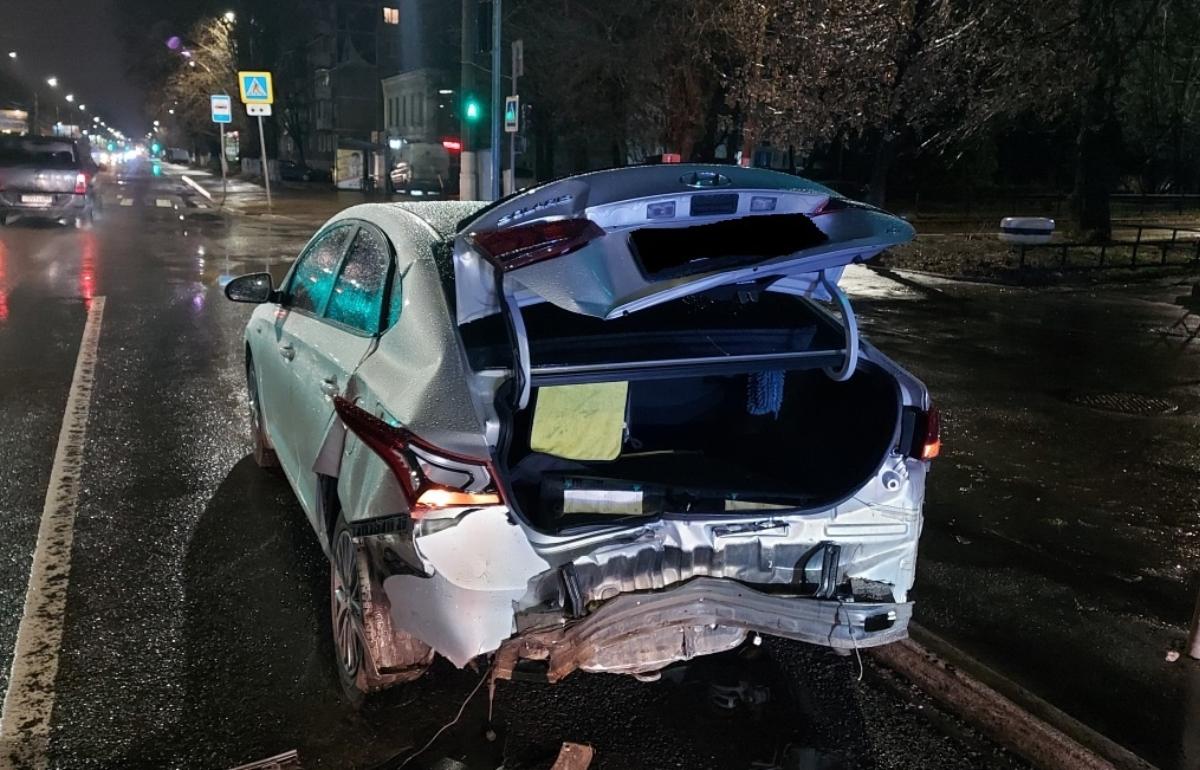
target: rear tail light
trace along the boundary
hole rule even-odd
[[[916,448],[919,459],[926,461],[936,458],[940,453],[941,448],[940,429],[940,411],[932,405],[929,410],[924,413],[924,430],[917,433],[919,444]]]
[[[404,428],[391,425],[341,397],[334,397],[334,407],[342,422],[386,463],[396,478],[405,496],[411,516],[415,519],[423,518],[434,512],[451,509],[496,505],[502,502],[488,460],[464,456],[435,447]]]
[[[76,177],[74,191],[75,194],[86,194],[88,181],[86,174],[82,172],[79,172]]]
[[[813,217],[852,209],[867,210],[875,210],[871,206],[856,201],[852,201],[841,197],[830,196],[812,212],[808,216]]]
[[[474,244],[492,261],[503,270],[511,270],[541,261],[567,255],[582,248],[593,239],[604,235],[604,230],[589,219],[563,219],[531,223],[473,235]]]

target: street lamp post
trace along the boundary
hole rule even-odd
[[[502,9],[502,0],[492,0],[492,23],[491,123],[491,139],[490,162],[491,168],[490,201],[499,200],[501,188],[501,126],[503,103],[501,96],[502,57],[501,53]]]

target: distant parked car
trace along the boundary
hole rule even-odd
[[[186,149],[177,147],[167,148],[165,155],[165,159],[170,162],[186,164],[190,162],[190,153]]]
[[[278,163],[280,178],[286,181],[300,181],[304,182],[317,181],[330,181],[331,177],[327,170],[315,169],[304,164],[289,160],[285,160]]]
[[[459,667],[490,654],[493,674],[558,680],[577,669],[648,676],[675,662],[735,648],[758,632],[849,651],[905,638],[929,461],[939,452],[938,418],[923,384],[859,337],[853,309],[837,284],[843,268],[914,236],[905,221],[798,177],[758,169],[697,165],[662,165],[583,173],[490,204],[459,202],[368,204],[349,208],[326,223],[307,245],[278,289],[267,272],[241,276],[225,286],[230,300],[260,303],[247,324],[244,346],[254,459],[282,467],[331,563],[330,600],[338,672],[350,699],[421,675],[437,653]],[[833,300],[836,315],[815,300]]]
[[[24,136],[0,136],[0,224],[5,224],[13,218],[47,219],[82,227],[93,221],[99,198],[96,188],[96,176],[99,168],[92,158],[86,141],[60,137]]]

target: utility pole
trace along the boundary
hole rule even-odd
[[[491,149],[490,153],[491,167],[490,201],[499,200],[501,187],[501,127],[503,104],[501,93],[502,65],[501,43],[502,15],[502,0],[492,0],[492,41],[491,106]]]
[[[265,141],[263,123],[263,118],[260,113],[257,118],[260,143],[262,168],[265,186],[268,209],[272,208],[272,201],[268,158],[267,153],[267,147]]]
[[[461,78],[458,105],[463,144],[460,157],[460,200],[478,200],[476,188],[477,182],[475,153],[471,135],[471,122],[466,115],[467,101],[473,93],[474,75],[474,62],[476,34],[476,14],[478,7],[478,0],[462,0]]]

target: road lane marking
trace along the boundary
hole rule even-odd
[[[91,300],[68,396],[46,494],[21,621],[18,630],[9,683],[0,714],[0,770],[39,769],[46,768],[51,718],[55,697],[54,689],[63,632],[72,545],[88,416],[93,387],[105,298],[101,295]]]
[[[186,175],[182,176],[183,181],[195,189],[211,202],[213,200],[213,196],[205,189],[189,177]]]
[[[158,198],[156,201],[156,206],[163,208],[169,208],[173,207],[173,203],[170,199]]]
[[[120,206],[133,206],[134,200],[130,198],[120,198]]]

